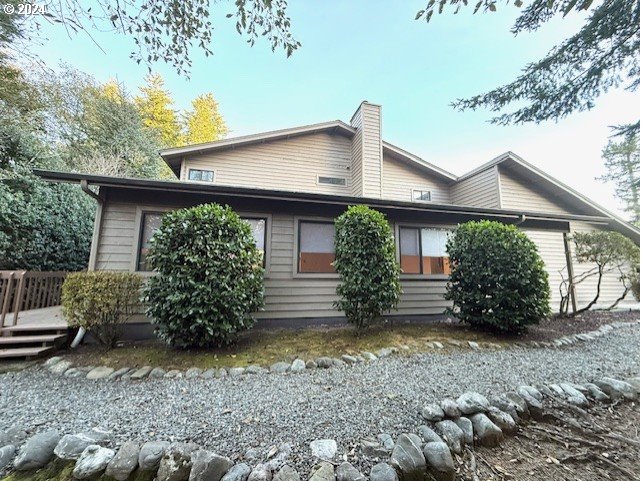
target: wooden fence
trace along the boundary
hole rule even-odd
[[[11,325],[17,324],[18,314],[22,311],[43,308],[59,305],[61,296],[62,285],[67,274],[66,272],[9,271],[0,271],[0,328],[4,325],[6,316],[10,313],[13,317]]]

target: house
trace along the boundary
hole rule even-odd
[[[394,229],[403,291],[397,314],[403,316],[441,314],[449,304],[443,298],[449,267],[445,246],[447,232],[458,223],[475,219],[491,219],[518,225],[537,245],[549,273],[553,311],[558,307],[561,276],[568,277],[568,267],[576,276],[590,267],[572,261],[570,232],[603,229],[617,230],[639,243],[638,230],[510,151],[460,177],[432,164],[382,139],[382,111],[380,106],[363,101],[347,124],[339,120],[164,150],[161,155],[180,181],[159,181],[40,171],[41,177],[53,181],[79,182],[98,203],[89,269],[148,272],[145,252],[164,211],[209,202],[228,204],[253,225],[257,246],[264,252],[266,297],[264,310],[256,314],[259,319],[279,319],[334,318],[341,315],[332,306],[338,279],[332,267],[334,218],[352,204],[365,204],[385,213]],[[609,274],[603,282],[601,304],[608,304],[623,292],[616,274]],[[577,285],[575,303],[582,306],[594,295],[594,282]]]

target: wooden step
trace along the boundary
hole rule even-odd
[[[41,346],[39,347],[28,347],[20,348],[0,349],[0,359],[17,358],[28,358],[37,357],[41,356],[54,349],[54,346]]]
[[[68,327],[66,324],[60,323],[34,323],[32,324],[20,324],[13,326],[6,326],[1,329],[2,333],[10,333],[33,332],[44,332],[48,331],[65,332],[67,331]]]
[[[0,345],[19,344],[31,344],[54,343],[63,339],[66,338],[66,334],[49,334],[45,335],[37,335],[15,336],[0,336]]]

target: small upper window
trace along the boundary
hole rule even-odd
[[[210,170],[193,169],[189,169],[188,175],[188,179],[192,181],[213,182],[214,178],[214,172]]]
[[[318,176],[318,183],[320,184],[333,185],[342,186],[346,186],[346,178],[338,177]]]
[[[423,190],[413,190],[412,193],[412,197],[413,201],[426,202],[431,201],[431,191]]]

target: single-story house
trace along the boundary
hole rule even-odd
[[[443,298],[449,267],[445,245],[447,232],[458,223],[474,219],[491,219],[518,225],[536,243],[549,273],[553,311],[558,307],[561,276],[576,275],[591,267],[577,263],[571,256],[572,243],[568,237],[571,232],[604,229],[618,231],[639,243],[639,230],[510,151],[459,177],[401,148],[383,140],[381,106],[362,101],[348,124],[338,120],[164,150],[160,154],[179,180],[166,181],[40,171],[39,176],[52,181],[79,182],[98,202],[89,269],[148,272],[145,252],[164,211],[211,202],[228,204],[253,225],[257,246],[264,252],[266,307],[255,315],[261,319],[287,319],[300,323],[304,319],[335,318],[342,314],[333,308],[338,279],[332,265],[334,255],[333,220],[350,205],[364,204],[384,212],[393,227],[402,274],[402,298],[395,314],[405,316],[441,314],[449,304]],[[617,275],[611,273],[604,279],[600,306],[613,302],[623,291]],[[594,282],[577,285],[573,303],[582,306],[594,295]]]

